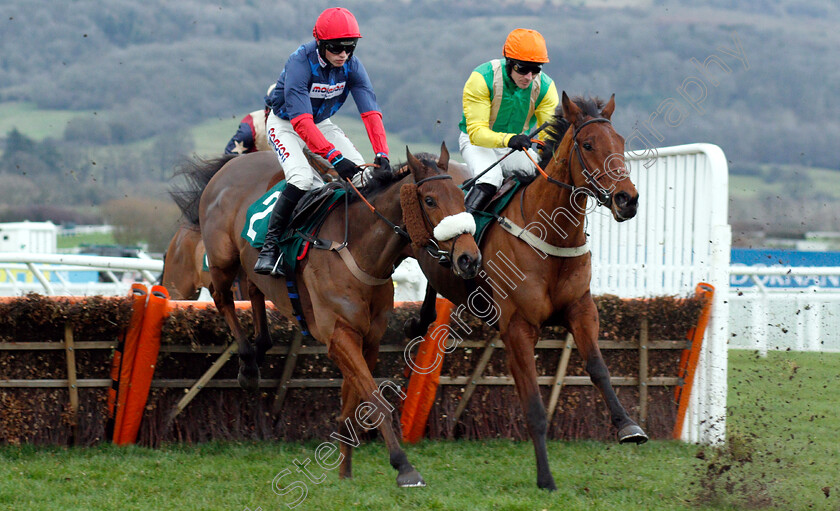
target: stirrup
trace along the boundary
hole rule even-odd
[[[282,255],[281,251],[275,248],[274,250],[269,250],[269,252],[275,252],[276,256],[272,257],[272,253],[264,253],[261,251],[254,266],[255,273],[262,275],[273,275],[276,273],[278,262]]]
[[[283,253],[281,252],[277,258],[275,262],[269,275],[276,278],[282,277],[286,277],[282,262],[283,260]]]

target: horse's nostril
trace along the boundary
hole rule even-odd
[[[631,199],[630,195],[626,192],[620,192],[614,196],[614,200],[616,205],[621,208],[624,208],[630,203]]]

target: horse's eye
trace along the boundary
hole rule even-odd
[[[589,143],[583,143],[583,148],[588,151],[590,151],[593,149],[591,144]]]
[[[424,202],[430,207],[434,207],[437,205],[436,204],[435,200],[431,197],[428,197],[428,196],[424,198]]]

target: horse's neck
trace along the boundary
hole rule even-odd
[[[393,230],[393,228],[371,211],[363,201],[356,201],[350,208],[349,242],[348,246],[361,268],[369,274],[376,277],[383,277],[391,273],[395,264],[407,242]],[[399,199],[399,183],[395,183],[380,193],[372,203],[376,210],[395,225],[400,225],[402,218],[402,212]]]
[[[550,182],[538,174],[535,180],[523,190],[522,205],[524,227],[531,226],[530,231],[541,236],[549,244],[560,247],[575,247],[583,245],[586,241],[585,230],[585,214],[587,199],[585,195],[574,197],[571,190]],[[556,149],[554,155],[544,170],[552,178],[564,183],[572,184],[569,167],[572,154],[572,137],[567,133]],[[518,201],[512,201],[510,206],[519,210]]]

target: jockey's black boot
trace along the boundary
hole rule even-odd
[[[465,208],[468,213],[472,213],[476,211],[483,211],[496,192],[496,187],[488,183],[478,183],[469,191],[465,198]]]
[[[274,207],[272,211],[264,242],[254,268],[255,273],[278,277],[285,276],[282,269],[278,263],[280,253],[279,248],[279,241],[287,226],[289,220],[300,198],[304,195],[303,191],[293,185],[287,185]]]

